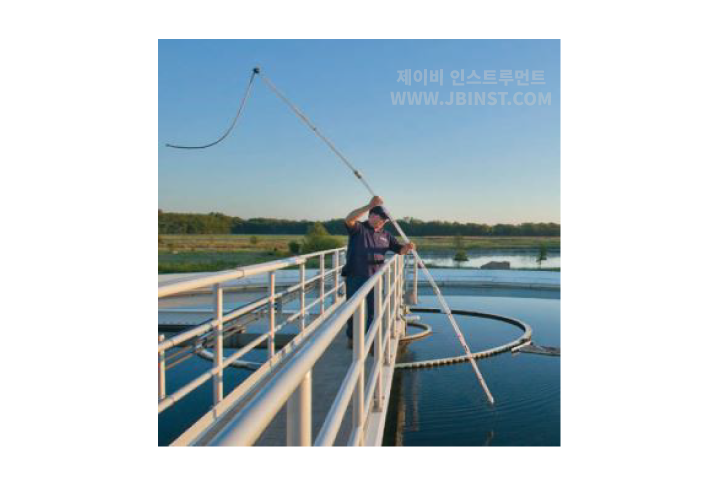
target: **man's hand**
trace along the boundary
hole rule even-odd
[[[413,242],[412,242],[408,243],[402,247],[401,253],[399,254],[404,255],[417,248]]]
[[[376,206],[381,206],[384,204],[383,199],[379,196],[374,196],[370,201],[369,205],[370,209],[374,208]]]

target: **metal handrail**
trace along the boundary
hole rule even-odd
[[[247,269],[252,268],[248,274],[241,274],[244,278],[265,272],[270,272],[292,266],[297,264],[286,263],[287,259],[278,261],[271,262],[262,270],[258,271],[256,265],[250,266],[232,271],[225,271],[208,276],[182,281],[158,287],[158,298],[165,298],[169,296],[206,287],[210,285],[222,284],[226,281],[237,279],[238,273],[244,273]],[[203,334],[218,326],[216,319],[206,321],[179,335],[158,343],[158,353],[166,350],[192,338]],[[240,316],[265,305],[271,301],[269,296],[223,313],[224,322],[233,320]],[[304,263],[314,256],[341,253],[346,251],[346,247],[334,249],[301,256]],[[301,288],[303,283],[299,283],[282,292],[274,294],[276,299]],[[330,275],[340,270],[335,266],[325,273]],[[319,275],[305,281],[305,286],[319,277]],[[213,308],[207,313],[215,312]],[[178,286],[190,284],[193,286]],[[171,310],[164,310],[165,313]]]
[[[373,342],[375,346],[375,362],[370,375],[363,401],[362,420],[358,427],[362,427],[371,409],[370,403],[374,396],[375,388],[378,382],[382,365],[386,358],[387,349],[389,345],[390,335],[385,335],[385,340],[375,339],[382,328],[382,322],[386,319],[390,320],[400,300],[395,299],[395,307],[390,307],[391,300],[398,289],[398,281],[395,281],[387,290],[386,296],[382,298],[378,308],[380,313],[375,315],[366,335],[364,346],[360,346],[363,355],[356,359],[348,371],[336,398],[315,441],[315,445],[325,446],[333,444],[351,398],[354,394],[352,389],[358,383],[358,379],[363,372],[364,363]],[[361,436],[354,432],[348,444],[356,445]],[[389,269],[386,274],[391,277]]]
[[[158,414],[163,411],[209,380],[213,379],[214,408],[223,400],[223,370],[266,339],[268,343],[268,358],[267,363],[272,364],[274,359],[285,355],[287,351],[295,347],[295,343],[289,344],[278,353],[274,353],[274,334],[290,323],[296,320],[300,323],[301,337],[303,333],[310,331],[310,325],[305,325],[305,319],[308,313],[320,300],[329,297],[336,308],[340,304],[339,288],[344,285],[339,283],[338,276],[341,268],[340,256],[346,252],[346,246],[261,264],[253,265],[162,285],[158,285],[158,299],[192,291],[199,292],[209,286],[213,286],[214,306],[210,312],[215,317],[166,340],[163,335],[158,337]],[[166,379],[166,370],[180,362],[167,365],[165,355],[166,350],[201,336],[195,343],[201,343],[208,338],[215,338],[215,357],[212,369],[204,372],[168,396],[165,391]],[[266,307],[270,308],[271,325],[270,330],[246,346],[225,359],[222,352],[223,332],[227,324],[243,315]],[[228,281],[257,275],[267,273],[270,278],[268,282],[268,296],[237,308],[226,312],[223,305],[223,284]],[[274,325],[274,302],[291,291],[300,290],[301,305],[299,312],[278,325]],[[300,264],[300,283],[281,293],[275,293],[275,282],[273,278],[275,271]],[[321,259],[320,274],[306,281],[304,270],[307,260],[318,257]],[[320,279],[320,299],[306,305],[304,297],[307,286]],[[329,291],[324,290],[325,279],[327,275],[335,277],[335,287]],[[324,260],[327,255],[333,255],[333,266],[325,270]],[[319,316],[315,321],[319,321],[324,311],[324,306]]]
[[[355,356],[315,442],[316,445],[332,445],[350,401],[353,400],[353,431],[349,444],[363,444],[366,420],[370,405],[364,406],[375,397],[375,388],[379,385],[381,390],[380,374],[388,354],[386,347],[391,344],[382,340],[381,334],[397,336],[395,324],[402,301],[401,293],[404,276],[402,256],[396,255],[384,263],[378,272],[368,279],[362,287],[325,322],[318,329],[287,363],[280,367],[273,378],[209,441],[209,445],[253,445],[283,406],[288,405],[288,428],[296,429],[287,444],[310,444],[310,433],[309,416],[311,412],[311,383],[311,370],[350,318],[355,322],[354,334]],[[364,348],[366,338],[368,342],[375,342],[375,365],[368,383],[369,390],[365,398],[364,364],[369,350]],[[375,318],[365,334],[364,317],[367,296],[371,290],[375,291]]]
[[[158,286],[158,298],[161,298],[218,284],[231,280],[249,277],[306,263],[308,259],[344,251],[347,247],[339,247],[331,250],[322,251],[275,261],[246,266],[233,270],[219,272],[208,275]]]

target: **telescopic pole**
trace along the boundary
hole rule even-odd
[[[494,405],[494,399],[477,365],[453,315],[450,308],[441,293],[437,285],[417,252],[413,248],[412,253],[428,280],[439,301],[442,310],[449,320],[460,343],[463,348],[480,384],[490,403]],[[270,80],[261,73],[259,68],[254,68],[253,73],[258,74],[271,91],[290,107],[293,112],[326,144],[354,174],[373,197],[377,195],[367,182],[361,172],[352,165],[349,161],[334,145],[327,137],[323,135],[304,113],[300,110],[272,84]],[[399,225],[386,208],[383,207],[392,224],[406,244],[409,240]]]

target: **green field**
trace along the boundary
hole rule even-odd
[[[158,240],[158,270],[159,274],[166,273],[216,271],[275,260],[291,256],[288,245],[290,241],[302,242],[302,236],[296,235],[256,235],[257,243],[252,242],[252,235],[159,235]]]
[[[288,243],[292,241],[302,242],[303,235],[254,235],[257,239],[256,245],[251,242],[252,235],[207,235],[174,234],[158,236],[159,252],[230,252],[239,251],[262,252],[274,251],[289,252]],[[538,248],[542,242],[547,243],[547,248],[551,250],[560,248],[560,237],[473,237],[467,236],[462,238],[465,250],[482,249],[519,249]],[[455,246],[454,236],[433,236],[413,238],[419,249],[430,250],[453,250]],[[333,235],[345,242],[347,235]]]
[[[158,273],[166,273],[216,271],[270,261],[291,256],[288,245],[290,241],[303,242],[302,235],[255,235],[256,243],[252,239],[253,235],[184,235],[159,235],[158,240]],[[549,249],[560,249],[560,237],[462,237],[464,250],[492,249],[497,250],[530,249],[538,248],[543,241]],[[439,237],[422,237],[414,239],[419,251],[455,251],[455,237]],[[337,236],[342,242],[346,241],[346,236]]]
[[[480,250],[484,249],[501,250],[530,249],[538,249],[542,243],[546,244],[548,250],[560,250],[560,237],[474,237],[466,236],[462,238],[463,248],[466,250]],[[430,251],[442,250],[451,251],[456,249],[454,237],[446,236],[438,236],[434,237],[419,237],[412,240],[417,244],[418,250],[424,249]]]

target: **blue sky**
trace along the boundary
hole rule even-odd
[[[207,150],[187,151],[165,148],[164,143],[199,144],[214,141],[231,123],[253,66],[260,65],[265,73],[363,173],[396,217],[483,223],[560,222],[560,44],[558,40],[252,40],[162,41],[158,45],[158,155],[159,207],[165,211],[216,212],[247,218],[259,216],[316,220],[343,217],[351,210],[367,203],[370,196],[351,173],[259,79],[236,128],[225,141]],[[507,102],[518,92],[551,93],[551,105],[392,105],[391,92],[437,92],[440,100],[449,101],[451,92],[508,92]],[[466,79],[473,70],[482,77],[485,70],[501,70],[543,70],[545,85],[518,86],[516,80],[508,84],[452,86],[451,70],[464,70]],[[443,85],[414,83],[410,86],[398,82],[398,70],[443,70]]]

